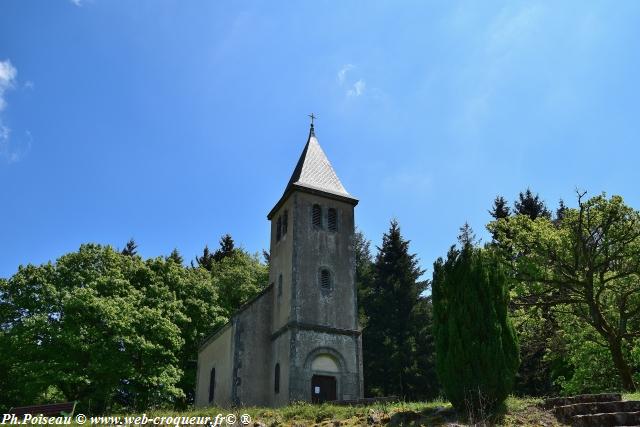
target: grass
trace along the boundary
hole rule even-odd
[[[317,405],[301,402],[278,408],[247,407],[238,409],[229,409],[212,407],[204,408],[196,408],[184,411],[160,410],[150,410],[145,413],[150,418],[157,416],[181,416],[186,417],[209,416],[213,418],[217,414],[225,414],[233,413],[237,416],[249,414],[253,422],[258,422],[267,427],[283,426],[290,427],[315,426],[323,427],[336,426],[365,426],[369,425],[402,426],[417,426],[446,425],[450,423],[464,423],[463,419],[457,416],[448,402],[441,400],[424,402],[377,403],[372,405],[352,407],[327,404]],[[507,426],[561,426],[550,413],[540,408],[541,399],[509,397],[506,402],[505,411],[492,421],[490,425]]]
[[[634,393],[623,393],[623,400],[640,400],[640,392],[636,392]]]

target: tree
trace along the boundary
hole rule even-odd
[[[519,200],[514,203],[514,210],[516,214],[527,216],[533,220],[539,217],[543,217],[549,219],[551,215],[544,203],[537,194],[534,195],[528,187],[524,193],[520,192],[519,195]]]
[[[90,244],[81,246],[79,250],[62,256],[54,263],[19,268],[17,273],[7,280],[0,281],[0,408],[59,400],[78,400],[81,410],[98,413],[122,408],[141,411],[158,405],[184,407],[193,403],[196,369],[193,361],[202,339],[229,320],[218,302],[217,285],[207,270],[187,268],[170,257],[160,257],[144,261],[140,257],[124,255],[107,246]]]
[[[421,296],[429,283],[419,280],[424,271],[419,268],[416,254],[409,254],[409,242],[402,237],[397,221],[393,220],[390,225],[389,231],[383,235],[383,241],[375,260],[370,288],[361,290],[362,304],[367,321],[367,325],[363,332],[364,364],[366,387],[369,394],[395,394],[404,397],[419,392],[410,386],[416,376],[417,362],[416,353],[417,349],[413,322],[427,323],[429,319],[420,318],[420,306]],[[361,241],[359,250],[361,266],[366,268],[366,241]],[[366,276],[362,270],[359,281]],[[361,285],[367,286],[363,281]]]
[[[214,260],[214,255],[210,253],[208,246],[207,244],[203,250],[203,253],[201,257],[196,256],[196,262],[197,266],[205,269],[206,270],[211,271],[213,266]],[[191,264],[194,268],[193,262]]]
[[[250,255],[241,250],[236,250],[230,255],[226,256],[219,261],[213,264],[211,272],[211,279],[213,284],[217,290],[221,309],[226,317],[230,317],[237,310],[264,289],[268,282],[268,268],[260,262],[257,255]]]
[[[559,222],[563,220],[567,207],[562,199],[560,199],[558,209],[557,207],[555,219],[556,217],[556,222]]]
[[[510,210],[508,206],[508,202],[501,196],[497,196],[494,200],[493,208],[489,211],[490,215],[495,219],[506,218],[510,215]]]
[[[220,249],[216,250],[213,256],[214,261],[218,262],[227,257],[233,255],[235,251],[235,247],[234,242],[230,234],[226,234],[221,237],[219,244],[220,244]]]
[[[167,259],[172,261],[179,265],[183,265],[184,260],[183,258],[177,249],[178,248],[174,248],[171,253]]]
[[[182,374],[175,357],[183,344],[180,331],[170,318],[176,308],[173,297],[138,257],[123,255],[108,247],[90,244],[81,246],[79,251],[62,256],[53,264],[22,267],[4,284],[2,304],[8,315],[4,322],[1,336],[5,345],[7,370],[14,383],[11,394],[21,404],[33,403],[53,388],[68,401],[79,400],[82,409],[87,411],[90,401],[92,412],[104,412],[117,405],[138,408],[169,403],[182,396],[182,392],[176,385]]]
[[[131,256],[135,256],[137,253],[137,249],[138,245],[135,242],[133,238],[131,238],[126,244],[124,249],[121,252],[122,255]]]
[[[511,390],[519,362],[516,335],[507,314],[508,296],[508,279],[499,261],[489,249],[476,248],[468,241],[464,241],[461,249],[451,248],[445,262],[441,257],[434,263],[433,284],[434,331],[435,338],[437,374],[447,396],[457,410],[468,412],[475,416],[485,410],[493,410],[502,404]]]
[[[461,244],[466,245],[474,245],[476,242],[476,236],[468,222],[464,222],[466,223],[459,229],[460,233],[458,236],[458,240]]]
[[[609,198],[602,194],[585,201],[583,192],[577,196],[578,208],[565,208],[561,221],[553,223],[545,215],[533,219],[523,214],[508,221],[498,220],[489,224],[488,229],[497,235],[503,249],[510,248],[502,256],[510,263],[518,297],[515,302],[521,306],[535,306],[561,314],[569,314],[590,327],[599,336],[609,352],[623,388],[632,391],[636,389],[629,357],[634,340],[640,338],[640,243],[640,213],[624,204],[622,197],[616,195]]]
[[[357,292],[359,311],[359,323],[362,328],[366,327],[367,323],[367,318],[365,312],[365,307],[368,300],[369,294],[372,288],[373,274],[373,258],[370,249],[370,242],[360,230],[356,229],[354,236],[354,244],[356,271],[356,275],[355,279]]]

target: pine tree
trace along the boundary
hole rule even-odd
[[[534,194],[528,187],[524,193],[520,192],[519,195],[519,200],[514,203],[514,209],[517,214],[525,215],[534,220],[539,217],[542,217],[550,219],[551,215],[543,201],[540,199],[538,194]]]
[[[558,208],[556,210],[555,222],[557,223],[563,220],[563,219],[568,208],[567,207],[562,199],[560,199]]]
[[[475,416],[486,411],[491,411],[502,405],[512,388],[519,363],[516,335],[507,314],[508,296],[507,276],[499,262],[489,249],[476,248],[470,243],[464,242],[461,249],[451,248],[445,261],[438,259],[434,265],[433,284],[434,331],[436,342],[436,364],[438,377],[448,398],[457,410]]]
[[[497,220],[503,218],[507,218],[510,214],[510,210],[508,206],[508,202],[502,196],[498,196],[494,199],[494,203],[493,207],[489,212],[492,217]]]
[[[196,263],[198,267],[201,267],[211,272],[213,266],[214,260],[214,256],[210,252],[207,244],[203,250],[203,254],[200,257],[196,256]],[[194,266],[193,261],[191,264],[193,268]]]
[[[182,265],[184,261],[177,248],[174,248],[173,250],[167,259],[170,260],[174,261],[176,264],[181,265]]]
[[[473,230],[469,224],[467,222],[459,229],[460,233],[458,237],[459,242],[464,245],[474,245],[476,242],[476,236]]]
[[[137,253],[137,249],[138,245],[135,242],[133,238],[131,238],[127,243],[124,248],[121,252],[122,255],[131,256],[135,256]]]
[[[428,283],[418,280],[424,271],[419,268],[416,254],[409,254],[409,242],[402,237],[397,221],[393,220],[388,231],[383,237],[383,241],[375,260],[370,288],[364,292],[363,305],[368,324],[363,333],[365,385],[369,394],[397,395],[404,397],[411,397],[412,390],[411,383],[416,376],[415,367],[416,345],[412,327],[417,315],[416,308]],[[366,250],[361,248],[360,254],[366,254]]]
[[[220,247],[213,255],[214,261],[219,262],[224,258],[233,254],[235,250],[234,242],[230,234],[224,234],[221,238],[219,243]]]
[[[265,263],[269,268],[271,260],[270,252],[266,250],[263,249],[262,251],[262,255]]]

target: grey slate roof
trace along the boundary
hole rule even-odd
[[[314,128],[312,123],[307,142],[290,179],[281,198],[271,210],[267,216],[270,221],[275,213],[293,191],[297,190],[315,193],[319,193],[332,198],[353,204],[354,206],[358,204],[358,200],[347,192],[337,176],[324,152],[320,146],[314,132]]]
[[[305,187],[338,195],[350,198],[353,198],[346,190],[340,181],[324,152],[320,146],[314,132],[313,124],[310,131],[308,140],[300,157],[287,186],[287,190],[292,186],[298,186]]]

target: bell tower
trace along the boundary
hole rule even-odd
[[[316,138],[312,114],[312,122],[306,144],[282,196],[268,215],[271,225],[271,258],[270,281],[273,285],[271,331],[274,390],[278,389],[274,404],[283,404],[298,400],[315,401],[356,399],[363,396],[361,337],[358,322],[357,297],[355,284],[354,209],[358,202],[343,186]]]

